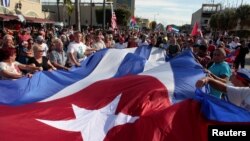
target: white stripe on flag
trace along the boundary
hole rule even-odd
[[[146,63],[146,65],[147,69],[149,65],[155,66],[155,67],[146,71],[145,71],[139,75],[147,75],[152,76],[156,78],[167,88],[168,92],[169,99],[171,103],[173,103],[174,93],[175,88],[174,79],[174,74],[170,63],[168,62],[156,62],[152,63]]]
[[[117,49],[109,49],[98,65],[90,75],[83,79],[63,89],[54,95],[40,102],[45,102],[50,101],[68,96],[73,94],[79,91],[96,82],[102,80],[107,79],[112,77],[116,74],[118,69],[124,58],[128,53],[134,53],[136,49],[137,48],[134,48],[130,49],[121,49],[123,50]],[[152,75],[153,76],[155,77],[165,85],[168,84],[168,89],[170,93],[168,94],[173,94],[174,87],[170,82],[174,83],[173,78],[172,70],[170,75],[166,75],[160,74],[166,71],[167,68],[167,70],[171,70],[170,65],[170,64],[163,61],[162,59],[166,57],[162,57],[164,53],[160,53],[160,51],[165,52],[164,50],[155,48],[152,48],[149,59],[146,63],[143,71],[149,71],[153,68],[160,66],[162,66],[167,67],[162,70],[162,71]],[[110,62],[112,62],[112,65],[110,65]],[[150,75],[152,74],[147,74]],[[166,79],[168,80],[163,80]]]
[[[73,94],[77,92],[98,81],[110,78],[114,76],[116,74],[119,67],[125,57],[128,53],[133,53],[135,52],[135,48],[131,48],[133,49],[109,49],[98,65],[90,75],[83,79],[65,88],[54,95],[40,102],[45,102],[54,100],[62,98]],[[163,54],[165,53],[160,53],[160,51],[165,52],[165,51],[161,49],[153,48],[150,54],[150,56],[151,60],[146,62],[143,72],[141,75],[147,75],[155,77],[165,85],[165,87],[167,83],[167,87],[170,100],[171,101],[173,95],[174,89],[174,79],[173,74],[170,63],[163,61],[162,62]],[[159,55],[155,55],[158,51]],[[166,71],[168,72],[170,73],[166,73]]]
[[[165,61],[166,53],[167,52],[163,49],[154,47],[154,48],[151,49],[151,51],[150,55],[148,59],[148,61],[156,62],[157,61]]]
[[[9,7],[10,1],[11,0],[4,0],[2,1],[3,3],[4,8],[5,7]]]
[[[75,93],[83,89],[97,81],[107,79],[113,77],[116,73],[125,56],[129,53],[125,50],[111,49],[109,49],[98,65],[96,67],[91,74],[90,74],[85,78],[63,89],[54,95],[42,101],[43,102],[51,101],[57,99],[65,97]]]

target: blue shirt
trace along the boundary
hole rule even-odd
[[[231,69],[228,63],[224,61],[220,63],[215,63],[209,68],[209,72],[210,71],[215,75],[219,77],[224,76],[228,77],[228,78],[230,77],[232,73],[231,74]],[[210,88],[211,92],[212,95],[216,97],[221,98],[222,92],[212,88]]]

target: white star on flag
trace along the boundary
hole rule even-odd
[[[133,123],[139,118],[138,116],[134,117],[122,113],[118,113],[118,115],[114,115],[117,107],[120,100],[121,95],[119,95],[110,103],[104,107],[100,109],[96,110],[89,110],[72,105],[73,110],[76,117],[76,119],[68,120],[57,121],[53,121],[37,119],[39,121],[46,124],[59,129],[67,131],[80,132],[84,141],[101,141],[103,140],[110,129],[116,126],[121,125],[128,123]]]

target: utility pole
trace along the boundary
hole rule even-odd
[[[75,14],[76,26],[76,30],[81,31],[80,18],[80,7],[79,0],[75,0],[75,8],[76,6]]]
[[[103,31],[105,29],[106,21],[106,6],[105,8],[106,4],[105,0],[103,0],[103,26],[102,24],[103,28]]]

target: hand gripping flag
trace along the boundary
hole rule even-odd
[[[73,68],[68,72],[58,70],[53,72],[38,72],[31,78],[23,78],[13,81],[5,80],[0,82],[0,137],[1,141],[70,141],[150,141],[154,140],[189,141],[202,141],[207,139],[207,126],[221,121],[234,122],[249,122],[250,116],[247,112],[234,106],[226,106],[231,103],[225,103],[220,107],[221,101],[210,100],[200,97],[196,98],[195,93],[195,84],[196,80],[204,76],[201,65],[197,64],[190,52],[185,52],[167,62],[165,60],[166,54],[163,49],[146,46],[141,47],[121,50],[117,49],[105,49],[97,52],[82,62],[82,67],[77,68]],[[215,115],[220,113],[223,108],[227,115],[235,115],[229,116]],[[209,112],[216,116],[211,118],[209,113],[202,113],[201,110]],[[212,111],[212,107],[221,109]],[[202,103],[207,103],[203,107]],[[209,110],[204,110],[207,106]]]

